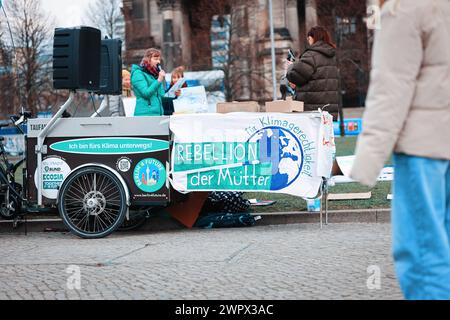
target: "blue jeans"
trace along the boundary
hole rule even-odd
[[[393,244],[393,253],[397,277],[404,295],[406,299],[450,299],[450,160],[437,160],[400,154],[394,154],[394,194],[392,216]]]

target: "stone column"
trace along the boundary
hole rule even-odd
[[[251,61],[250,50],[251,46],[250,33],[249,29],[251,22],[249,18],[252,14],[253,10],[253,6],[249,4],[247,5],[236,5],[232,7],[231,15],[233,19],[231,29],[231,43],[230,54],[235,61],[228,67],[232,83],[232,91],[233,99],[238,100],[251,100],[251,78],[250,74],[251,70]]]
[[[181,30],[180,26],[181,20],[180,16],[181,8],[181,0],[162,0],[160,5],[163,21],[163,26],[162,47],[164,62],[164,68],[168,73],[182,61],[181,47]]]
[[[149,14],[147,19],[148,19],[150,26],[150,30],[151,34],[154,39],[156,45],[161,47],[162,45],[162,15],[158,6],[158,0],[148,0],[148,12]]]
[[[293,41],[293,50],[298,52],[300,51],[300,47],[299,20],[299,15],[297,7],[297,0],[287,0],[286,10],[287,24],[287,28],[288,28]]]
[[[123,62],[125,65],[129,65],[134,62],[132,58],[132,56],[129,49],[133,46],[133,34],[132,11],[132,1],[130,0],[124,0],[123,3],[122,12],[124,16],[125,22],[125,41],[127,45],[126,51],[122,53]]]
[[[257,24],[255,29],[256,35],[257,38],[260,39],[264,38],[269,27],[268,3],[267,0],[258,0],[257,2],[257,6],[255,7]],[[249,31],[252,32],[252,29]]]
[[[191,31],[189,17],[188,12],[186,8],[182,8],[181,17],[182,15],[181,32],[181,41],[182,61],[177,65],[184,65],[187,69],[191,69],[192,59]]]
[[[150,32],[150,27],[145,12],[145,2],[142,0],[127,0],[123,2],[122,13],[124,14],[125,24],[125,34],[126,50],[123,55],[124,64],[128,65],[134,63],[139,63],[146,49],[154,45],[154,42]]]
[[[285,0],[277,0],[273,1],[273,7],[274,27],[275,29],[280,28],[285,28],[286,26],[286,9],[285,4],[286,6]]]
[[[313,27],[318,25],[317,6],[316,0],[305,0],[305,18],[306,32],[307,32]]]

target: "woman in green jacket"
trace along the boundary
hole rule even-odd
[[[139,66],[134,64],[132,67],[131,78],[131,82],[136,98],[136,104],[134,116],[160,116],[164,114],[162,102],[165,92],[165,74],[164,70],[160,70],[159,65],[161,61],[161,52],[156,49],[152,48],[147,50]]]

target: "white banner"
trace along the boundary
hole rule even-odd
[[[332,117],[326,112],[312,112],[308,113],[240,113],[218,114],[192,114],[171,116],[170,128],[174,135],[171,164],[172,184],[175,189],[181,192],[198,191],[247,191],[284,193],[308,198],[317,196],[323,176],[330,177],[335,150]]]

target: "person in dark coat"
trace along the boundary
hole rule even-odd
[[[336,47],[331,41],[330,35],[326,29],[317,25],[311,29],[307,35],[309,46],[300,57],[294,62],[288,61],[287,79],[292,83],[296,85],[296,93],[295,100],[304,101],[304,111],[314,111],[328,104],[330,105],[324,109],[333,116],[333,120],[336,121],[338,117],[339,93],[338,71],[336,59]]]

